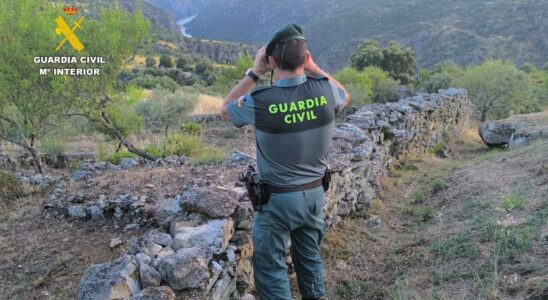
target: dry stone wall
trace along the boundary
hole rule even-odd
[[[93,266],[87,269],[82,277],[78,297],[82,299],[196,299],[252,299],[248,292],[253,289],[251,258],[252,250],[250,233],[252,218],[252,212],[241,187],[204,186],[190,188],[173,198],[169,198],[169,205],[175,213],[161,223],[163,227],[151,230],[141,237],[129,241],[130,250],[116,261]],[[344,122],[336,126],[329,158],[330,164],[333,171],[331,187],[327,195],[326,212],[328,225],[336,225],[341,218],[349,214],[366,212],[368,206],[380,190],[379,180],[388,173],[389,169],[404,157],[421,155],[436,145],[449,143],[457,139],[466,123],[470,110],[470,105],[464,90],[450,89],[436,94],[422,94],[392,103],[369,105],[346,117]],[[247,157],[242,163],[242,167],[250,161]]]

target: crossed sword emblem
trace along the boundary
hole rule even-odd
[[[74,25],[71,29],[62,17],[56,18],[57,27],[55,31],[57,35],[64,35],[64,39],[59,43],[55,50],[57,51],[64,45],[67,40],[74,49],[78,52],[84,49],[84,46],[76,36],[74,33],[75,30],[81,27],[80,25],[84,18],[85,17],[81,17],[77,22],[74,22]]]

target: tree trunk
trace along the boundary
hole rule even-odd
[[[30,151],[34,161],[37,169],[40,174],[43,174],[43,168],[41,159],[41,155],[36,147],[35,143],[36,141],[35,137],[34,136],[31,138],[30,145],[28,145],[28,150]]]
[[[120,143],[124,145],[128,150],[128,151],[146,159],[153,161],[157,159],[155,157],[137,148],[125,138],[125,137],[112,123],[106,112],[101,111],[102,121],[104,126],[110,131],[111,131],[114,136],[116,136]]]
[[[164,134],[167,139],[168,133],[168,129],[169,125],[166,125],[164,130]]]
[[[122,144],[123,143],[119,142],[117,147],[115,151],[117,153],[121,150],[122,146]]]

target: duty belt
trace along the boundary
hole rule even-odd
[[[264,188],[266,193],[270,194],[271,193],[286,193],[306,190],[321,186],[323,185],[323,178],[318,179],[311,182],[293,187],[279,187],[270,185],[266,183],[262,183]]]

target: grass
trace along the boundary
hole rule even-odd
[[[506,196],[508,197],[504,197],[500,204],[500,208],[506,211],[510,211],[514,209],[519,209],[523,208],[525,204],[525,200],[522,198],[518,196]]]
[[[0,172],[0,199],[4,199],[8,200],[18,196],[22,194],[22,188],[21,184],[18,179],[14,176],[10,174],[4,172]]]
[[[203,94],[199,94],[198,101],[191,115],[217,114],[221,111],[221,107],[223,102],[223,98]]]
[[[431,183],[431,189],[432,193],[436,193],[448,187],[448,183],[445,180],[437,178],[438,179],[434,179]]]
[[[429,206],[418,206],[420,207],[408,205],[403,204],[403,205],[398,206],[398,212],[402,214],[419,217],[420,218],[424,221],[427,221],[432,219],[436,210],[433,207]]]

